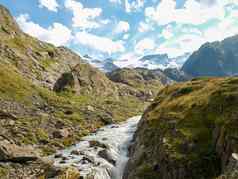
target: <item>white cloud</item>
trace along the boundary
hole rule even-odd
[[[117,25],[114,31],[115,33],[119,33],[128,32],[130,30],[130,26],[128,22],[126,21],[120,21]]]
[[[40,40],[52,43],[57,46],[66,45],[71,39],[71,31],[65,26],[59,23],[53,23],[53,25],[47,28],[48,29],[42,27],[38,24],[35,23],[31,21],[29,15],[25,14],[22,14],[16,18],[17,21],[20,26],[24,32],[29,34],[35,37],[40,39]]]
[[[153,30],[153,27],[147,23],[142,21],[142,22],[139,23],[138,31],[141,32],[146,32],[150,30]]]
[[[130,34],[124,34],[123,37],[124,40],[127,40],[130,36]]]
[[[127,13],[134,12],[132,11],[137,11],[144,7],[144,1],[146,0],[134,0],[131,2],[130,2],[127,0],[125,0],[125,9]]]
[[[153,50],[155,47],[155,43],[152,39],[146,38],[144,39],[139,41],[135,46],[135,52],[139,54],[142,54],[146,51]]]
[[[109,2],[114,3],[116,3],[121,4],[121,0],[109,0]]]
[[[104,20],[100,20],[100,23],[104,25],[106,25],[110,23],[112,21],[108,19],[102,19]]]
[[[42,7],[40,8],[44,7],[51,11],[57,12],[57,10],[59,6],[59,5],[56,0],[39,0],[39,7]]]
[[[218,16],[217,20],[210,23],[203,24],[202,26],[196,23],[189,24],[189,25],[182,23],[178,20],[176,24],[171,24],[167,25],[162,31],[161,36],[165,37],[166,41],[161,44],[156,51],[159,53],[168,53],[172,57],[179,56],[187,52],[192,52],[198,49],[202,45],[207,42],[220,41],[228,37],[238,34],[238,12],[237,5],[235,6],[234,2],[227,0],[222,1],[216,0],[218,1],[209,2],[205,0],[200,0],[200,3],[207,8],[211,8],[215,9],[220,6],[227,12],[225,16]],[[174,35],[172,39],[170,35]]]
[[[228,37],[238,34],[238,27],[237,18],[235,19],[231,18],[227,18],[225,19],[216,25],[206,29],[203,33],[204,38],[209,42],[218,41],[216,40],[220,41]]]
[[[82,3],[79,2],[74,0],[66,0],[65,3],[65,7],[68,9],[72,10],[73,14],[73,19],[72,19],[74,28],[75,27],[78,27],[84,29],[88,29],[97,28],[101,26],[101,23],[95,18],[97,18],[101,15],[102,11],[102,9],[100,8],[84,8]]]
[[[99,36],[86,32],[77,32],[75,38],[75,43],[80,44],[98,51],[109,54],[110,55],[114,53],[120,52],[124,52],[125,50],[124,46],[122,41],[114,41],[108,38]]]
[[[220,0],[220,1],[209,6],[207,4],[203,3],[199,3],[198,1],[194,0],[187,0],[183,8],[177,9],[176,6],[176,1],[172,0],[163,0],[156,6],[158,7],[147,7],[145,10],[145,16],[150,19],[156,22],[160,25],[165,25],[174,22],[181,24],[192,24],[197,25],[202,24],[212,19],[223,19],[225,15],[224,4],[225,3]]]
[[[162,35],[165,39],[169,39],[173,37],[174,35],[172,29],[173,31],[172,27],[173,28],[171,25],[167,25],[162,31]]]

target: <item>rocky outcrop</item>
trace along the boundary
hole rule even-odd
[[[110,163],[115,166],[116,164],[116,159],[112,156],[114,155],[110,155],[112,154],[107,150],[106,149],[99,151],[98,154],[100,157],[106,160]]]
[[[21,32],[21,31],[16,22],[12,20],[12,17],[8,15],[10,14],[9,10],[4,7],[5,6],[0,5],[0,21],[1,27],[0,25],[1,30],[8,34],[13,36],[18,34],[18,36]]]
[[[127,165],[124,177],[126,179],[153,179],[157,178],[170,179],[182,179],[186,178],[197,179],[209,179],[218,177],[223,174],[227,176],[234,175],[237,168],[237,164],[238,136],[237,131],[238,123],[237,119],[238,113],[238,94],[237,90],[238,84],[238,78],[212,78],[210,79],[196,79],[189,82],[174,85],[167,87],[160,91],[157,97],[145,112],[135,135],[133,144],[130,150],[130,159]]]
[[[15,144],[13,144],[6,140],[2,140],[4,141],[0,141],[0,162],[8,162],[6,161],[24,163],[29,161],[33,161],[37,160],[37,155],[33,148],[29,146],[27,147],[22,147],[18,146]]]

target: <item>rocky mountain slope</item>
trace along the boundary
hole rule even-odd
[[[169,84],[171,84],[173,81],[164,74],[162,70],[159,69],[155,70],[151,70],[144,68],[136,68],[132,69],[128,68],[121,68],[123,69],[119,69],[107,74],[108,78],[115,82],[120,84],[124,84],[133,88],[139,89],[140,93],[141,94],[137,94],[138,97],[142,98],[146,97],[152,99],[158,92],[158,88],[159,86],[163,86]]]
[[[134,142],[130,150],[130,158],[124,177],[126,179],[153,179],[157,178],[168,179],[183,179],[187,178],[198,179],[213,179],[217,177],[222,178],[237,178],[238,149],[237,132],[238,122],[237,118],[238,114],[238,77],[228,78],[195,79],[185,83],[181,83],[169,86],[160,91],[158,95],[151,105],[147,108],[139,125],[139,127],[134,138]]]
[[[102,72],[85,62],[81,57],[64,47],[56,47],[52,45],[38,40],[22,32],[6,8],[0,5],[0,116],[0,178],[35,178],[39,176],[53,176],[57,174],[56,170],[51,170],[50,163],[43,161],[42,156],[53,153],[57,150],[73,144],[83,136],[90,132],[94,132],[100,126],[120,121],[137,114],[144,110],[147,100],[153,98],[153,94],[149,96],[144,95],[148,93],[142,88],[133,87],[126,84],[116,83],[112,81]],[[158,89],[164,85],[156,83]],[[50,174],[46,172],[50,170]]]
[[[233,76],[238,74],[238,36],[235,36],[228,38],[220,42],[207,43],[201,46],[201,48],[197,51],[192,54],[183,66],[182,69],[184,72],[194,77],[203,76]]]

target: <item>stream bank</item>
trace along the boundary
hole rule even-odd
[[[141,117],[142,116],[136,116],[127,120],[126,122],[119,124],[108,125],[97,130],[97,132],[83,138],[81,142],[67,149],[60,151],[52,157],[54,161],[54,165],[58,167],[65,167],[72,166],[78,169],[82,177],[86,179],[122,179],[123,174],[125,166],[128,160],[128,148],[130,144],[134,134],[137,128],[137,125]]]

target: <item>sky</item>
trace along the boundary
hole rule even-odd
[[[9,9],[23,31],[46,42],[52,43],[57,46],[67,46],[76,52],[81,55],[87,54],[92,57],[102,59],[111,57],[115,59],[135,59],[148,54],[154,54],[158,53],[162,54],[166,53],[171,57],[176,57],[188,52],[192,52],[196,50],[204,43],[220,40],[233,35],[238,34],[238,0],[0,0],[0,4],[4,5]]]

